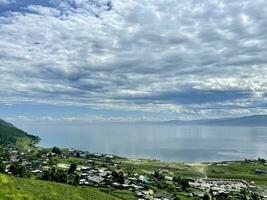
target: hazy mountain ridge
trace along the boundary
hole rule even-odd
[[[163,122],[163,124],[176,125],[194,125],[213,126],[267,126],[267,115],[251,115],[253,116],[248,116],[236,118],[227,118],[213,119],[197,120],[185,121],[181,120],[177,120],[167,121]]]

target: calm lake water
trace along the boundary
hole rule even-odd
[[[36,126],[28,125],[20,125],[19,127],[33,134],[38,135],[42,138],[39,146],[50,147],[55,146],[72,148],[91,151],[89,152],[109,153],[122,156],[137,158],[141,158],[158,159],[168,161],[190,162],[207,161],[238,160],[248,158],[267,157],[267,128],[251,127],[214,127],[192,126],[144,125],[121,125],[107,124],[103,125],[97,124],[91,124],[89,125],[40,125]]]

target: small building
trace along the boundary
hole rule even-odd
[[[259,174],[257,175],[261,174],[265,174],[266,172],[262,170],[258,169],[256,169],[255,172],[255,174]]]
[[[91,182],[91,183],[99,185],[102,184],[102,183],[105,179],[99,176],[95,176],[88,178],[89,182]]]
[[[204,192],[194,192],[193,195],[194,196],[201,198],[203,198],[205,194]]]

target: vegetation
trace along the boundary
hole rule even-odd
[[[267,183],[267,174],[265,173],[258,175],[255,172],[256,169],[262,170],[266,172],[267,170],[267,166],[258,161],[259,162],[242,161],[244,162],[239,161],[241,162],[229,162],[218,164],[215,163],[208,166],[206,169],[207,176],[210,178],[233,178],[242,179],[250,181],[253,181],[260,185],[266,185]]]
[[[38,137],[29,135],[9,124],[0,120],[0,173],[8,173],[14,176],[8,176],[0,174],[0,195],[1,199],[56,199],[112,199],[136,199],[135,196],[152,195],[165,197],[173,200],[182,199],[180,200],[192,199],[198,196],[201,188],[192,187],[192,182],[197,181],[201,178],[238,179],[246,180],[250,184],[252,180],[258,185],[267,185],[267,171],[266,160],[260,158],[256,160],[248,160],[236,162],[206,163],[184,164],[186,163],[167,163],[156,160],[136,159],[128,159],[100,154],[92,154],[77,150],[62,149],[55,147],[48,149],[35,147],[34,142],[38,141]],[[260,198],[258,191],[253,194],[249,188],[238,193],[231,193],[231,198],[236,199],[249,199],[256,200]],[[202,193],[202,199],[210,199],[213,194],[212,191],[205,194]],[[216,199],[226,199],[224,193],[216,194]],[[84,188],[78,185],[86,185]],[[155,194],[149,194],[150,190]],[[99,187],[93,189],[91,186]]]
[[[181,186],[182,190],[184,191],[188,188],[190,187],[188,179],[179,177],[180,176],[175,176],[173,179],[173,180],[176,184]]]
[[[0,173],[4,173],[5,171],[6,165],[5,167],[4,163],[0,162]]]
[[[116,182],[122,184],[124,184],[125,179],[124,181],[124,175],[123,171],[118,171],[120,172],[114,171],[112,172],[113,180]]]
[[[29,177],[31,176],[29,172],[27,172],[27,171],[24,166],[23,166],[18,163],[14,163],[10,165],[9,169],[11,173],[15,176],[22,177]]]
[[[63,200],[61,199],[68,200],[111,200],[132,199],[136,199],[129,192],[125,191],[120,193],[119,191],[117,192],[106,190],[101,190],[96,188],[88,187],[79,187],[71,186],[64,184],[55,183],[44,181],[37,180],[26,178],[18,178],[1,174],[0,175],[0,194],[1,200]],[[128,196],[130,198],[124,198]]]
[[[71,163],[70,167],[68,171],[69,174],[73,174],[77,168],[77,164],[75,163]]]
[[[34,142],[38,142],[39,140],[39,138],[35,136],[31,135],[30,135],[19,129],[10,124],[5,122],[2,120],[0,120],[0,144],[5,145],[14,145],[18,143],[16,142],[22,142],[22,138],[25,142],[25,140]]]
[[[61,154],[61,150],[57,147],[53,147],[52,149],[52,153],[59,155]]]

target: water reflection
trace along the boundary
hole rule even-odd
[[[157,125],[153,126],[135,125],[114,125],[100,124],[80,125],[56,126],[40,125],[36,126],[28,124],[19,126],[31,133],[37,133],[42,139],[40,145],[45,146],[50,146],[71,147],[79,149],[88,150],[92,152],[110,153],[123,156],[132,157],[138,157],[171,161],[193,162],[202,161],[237,160],[248,158],[254,158],[267,155],[267,141],[266,128],[244,127],[245,128],[229,127],[225,127],[169,126],[161,126]]]

